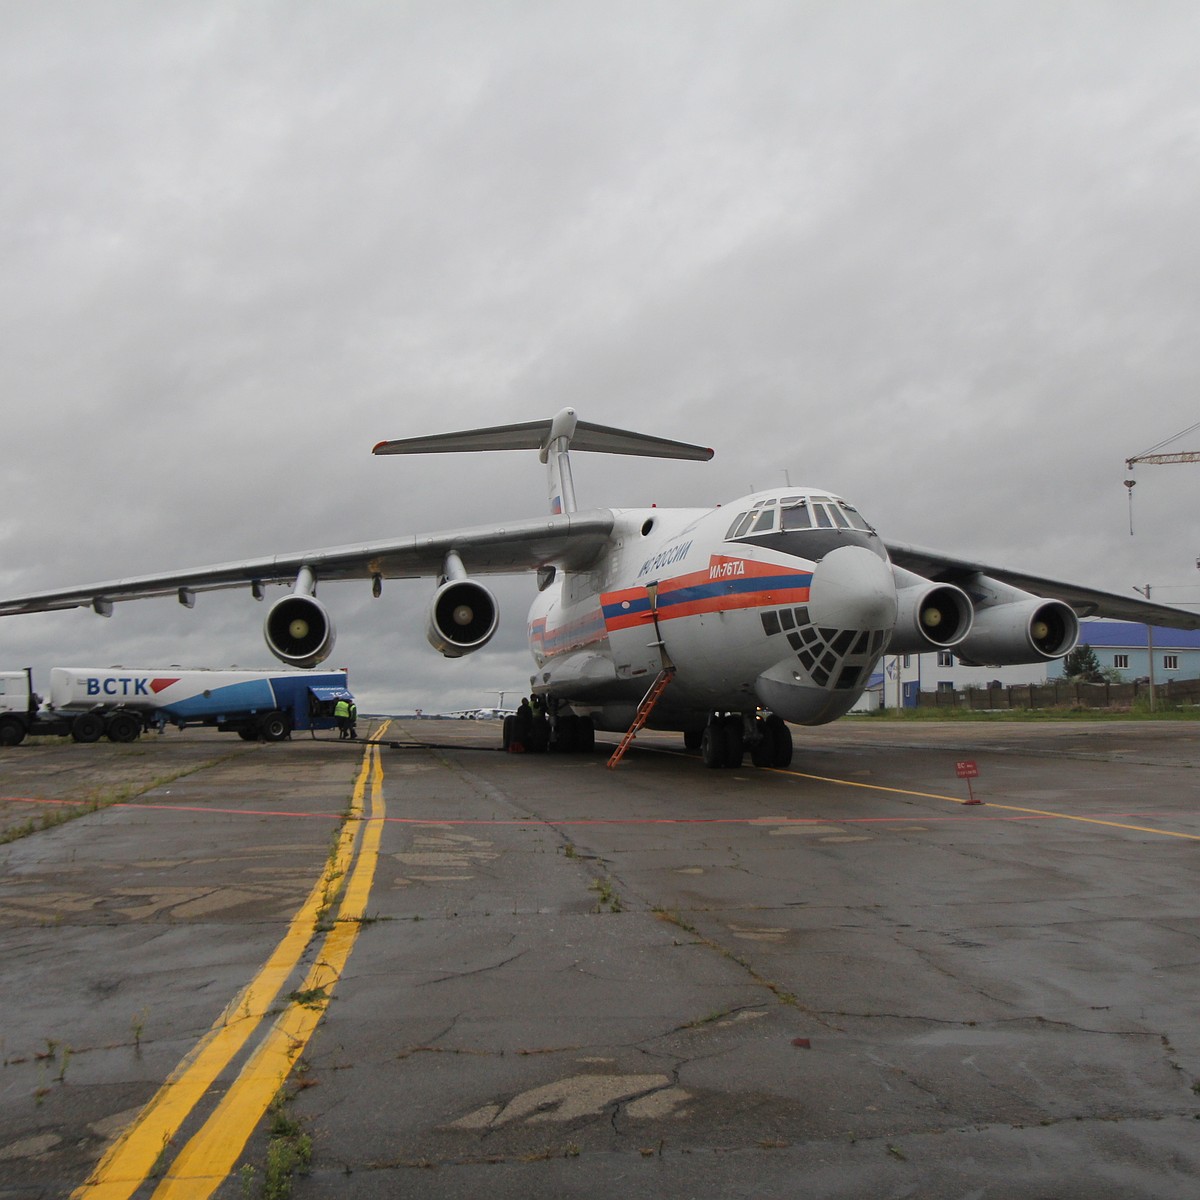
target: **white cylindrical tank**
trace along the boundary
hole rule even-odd
[[[204,709],[204,698],[220,695],[217,705],[227,708],[235,695],[238,706],[268,708],[274,706],[274,694],[270,680],[277,672],[203,670],[54,667],[50,672],[50,705],[57,710],[86,710],[101,706],[119,706],[140,710],[171,710],[183,705],[191,712]]]

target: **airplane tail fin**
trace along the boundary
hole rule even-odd
[[[528,449],[538,449],[540,461],[549,467],[550,506],[553,513],[574,512],[576,507],[569,457],[570,449],[604,453],[705,461],[713,457],[714,450],[682,442],[591,423],[579,420],[574,409],[566,407],[551,419],[380,442],[373,449],[374,454],[438,453]]]

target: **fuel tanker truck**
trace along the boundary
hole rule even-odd
[[[94,742],[105,736],[113,742],[132,742],[148,729],[162,730],[169,724],[181,728],[200,725],[236,733],[246,740],[282,741],[294,731],[315,731],[335,726],[334,707],[339,699],[353,700],[344,671],[329,672],[92,668],[52,667],[48,704],[33,692],[32,671],[0,672],[0,745],[19,745],[27,735],[71,736],[76,742]]]

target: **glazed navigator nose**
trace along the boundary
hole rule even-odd
[[[873,630],[892,629],[896,621],[897,609],[895,580],[889,564],[870,550],[860,546],[842,546],[828,553],[814,568],[810,589],[809,610],[810,620],[816,625],[836,629]]]

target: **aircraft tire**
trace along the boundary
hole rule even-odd
[[[267,742],[278,742],[284,740],[291,734],[291,723],[286,714],[279,711],[274,711],[263,717],[260,723],[260,734]]]
[[[582,754],[593,754],[595,749],[595,729],[591,717],[586,716],[578,718],[577,731],[576,752]]]
[[[693,753],[700,750],[702,741],[703,733],[703,729],[689,729],[684,731],[683,738],[685,749]]]
[[[774,766],[775,742],[766,722],[759,716],[754,722],[755,730],[755,738],[751,747],[751,759],[754,766],[762,768]]]
[[[90,712],[81,714],[74,719],[71,728],[71,736],[76,743],[94,743],[102,737],[104,732],[104,722],[102,717],[95,713]]]
[[[545,715],[535,716],[531,725],[528,745],[526,746],[526,750],[533,753],[544,753],[553,748],[550,741],[550,727],[549,722]]]
[[[723,766],[733,769],[740,769],[743,763],[744,747],[742,720],[738,715],[723,719],[721,732],[724,744],[724,759]]]
[[[789,728],[783,720],[777,716],[773,715],[767,720],[767,728],[771,739],[772,751],[770,766],[780,770],[786,768],[791,764],[793,753],[793,742]]]
[[[719,769],[725,765],[725,741],[722,728],[716,720],[706,726],[702,734],[700,750],[703,763],[708,769]]]
[[[141,728],[137,718],[127,713],[118,713],[111,718],[107,725],[106,734],[109,740],[115,743],[131,743],[137,740],[141,732]]]
[[[568,753],[572,751],[574,742],[574,716],[567,714],[563,714],[558,717],[552,732],[552,736],[546,747],[547,751],[553,753]]]

